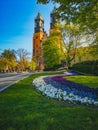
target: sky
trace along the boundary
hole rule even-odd
[[[0,52],[1,54],[4,49],[13,49],[18,50],[16,49],[22,48],[26,49],[32,56],[32,39],[34,31],[34,20],[38,13],[38,10],[42,16],[44,20],[44,27],[46,32],[49,33],[50,25],[50,14],[53,9],[53,4],[51,3],[47,5],[37,4],[36,5],[36,0],[0,0]]]

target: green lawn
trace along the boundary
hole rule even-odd
[[[41,94],[40,92],[36,91],[35,87],[32,84],[32,80],[40,75],[46,75],[44,74],[35,74],[37,75],[33,75],[21,81],[7,89],[4,92],[0,93],[0,130],[98,130],[98,109],[80,105],[77,105],[69,104],[65,102],[58,101],[53,99],[49,99]]]
[[[98,88],[98,76],[69,76],[71,77],[66,77],[66,79],[71,81],[85,85],[90,86],[88,87]]]

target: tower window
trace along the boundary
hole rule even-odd
[[[39,26],[39,22],[35,22],[35,27],[38,27]]]

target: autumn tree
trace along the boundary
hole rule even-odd
[[[0,56],[0,70],[6,72],[8,69],[9,61],[4,57]]]
[[[13,50],[9,50],[5,49],[3,53],[2,51],[0,58],[0,62],[1,70],[8,71],[14,71],[16,66],[16,58],[14,53]]]
[[[35,71],[37,66],[36,62],[33,60],[30,62],[30,70]]]

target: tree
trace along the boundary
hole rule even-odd
[[[29,66],[29,52],[27,50],[23,49],[18,49],[16,52],[18,65],[17,66],[18,70],[21,71],[26,70]]]
[[[89,52],[90,54],[94,58],[94,61],[92,66],[92,72],[94,73],[95,70],[97,72],[97,70],[96,69],[98,68],[98,45],[90,46]],[[95,68],[96,68],[96,69]]]
[[[76,53],[75,62],[81,62],[86,60],[87,50],[87,48],[85,47],[79,47],[81,48],[77,48]]]
[[[71,24],[73,23],[69,24],[64,23],[64,24],[61,25],[62,33],[62,39],[64,44],[65,50],[64,54],[65,52],[66,63],[69,68],[71,64],[71,62],[75,59],[76,53],[78,51],[76,51],[78,47],[80,47],[83,43],[82,39],[84,35],[83,34],[79,29],[79,26],[77,25]]]
[[[0,64],[2,70],[7,71],[14,71],[16,66],[16,58],[14,53],[13,50],[5,50],[3,51],[5,52],[1,53],[0,60],[1,61]]]
[[[58,4],[59,5],[57,9],[57,11],[60,17],[64,20],[64,19],[68,22],[76,23],[81,24],[81,27],[88,29],[88,27],[91,33],[91,31],[93,32],[97,32],[98,30],[98,21],[97,23],[98,19],[98,0],[37,0],[38,3],[41,3],[46,4],[50,2],[50,1]]]
[[[57,35],[52,34],[52,35],[47,38],[48,39],[44,41],[42,45],[43,49],[43,53],[45,61],[46,69],[49,68],[51,68],[59,64],[61,64],[62,54],[61,44],[62,44],[60,39],[59,39]]]
[[[33,60],[32,60],[30,64],[30,70],[31,70],[35,71],[37,66],[36,62]]]
[[[1,70],[5,72],[8,70],[9,61],[5,58],[1,56],[0,57],[0,70]]]
[[[80,30],[86,31],[85,32],[86,36],[87,34],[92,36],[94,40],[91,44],[92,45],[98,45],[98,0],[37,0],[38,3],[48,4],[50,2],[57,3],[57,12],[56,10],[58,18],[60,18],[68,23],[79,24]],[[98,47],[96,50],[96,54],[98,51]]]

